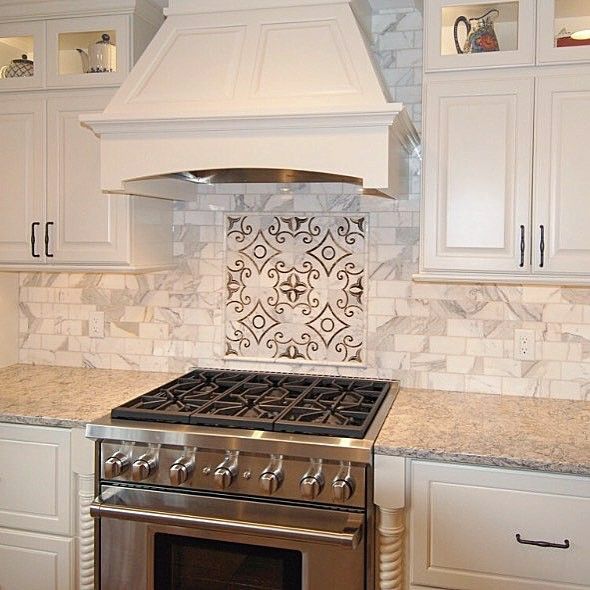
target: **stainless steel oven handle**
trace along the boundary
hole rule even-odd
[[[195,528],[202,527],[212,530],[256,534],[289,540],[313,542],[334,545],[343,546],[353,550],[357,548],[362,539],[362,524],[360,516],[358,522],[352,522],[350,527],[341,532],[327,531],[268,524],[259,524],[254,522],[229,520],[221,518],[206,517],[194,515],[172,513],[127,506],[106,505],[100,496],[90,505],[90,515],[95,518],[110,518],[171,526]]]

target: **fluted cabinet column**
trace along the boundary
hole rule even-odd
[[[93,590],[94,586],[94,520],[90,515],[90,505],[94,498],[94,478],[93,474],[83,475],[77,473],[78,487],[78,492],[77,497],[78,503],[77,544],[77,564],[78,586],[78,590]]]
[[[378,576],[379,590],[402,590],[404,577],[404,557],[405,509],[391,509],[378,507],[378,535],[379,567]]]
[[[72,432],[72,469],[73,479],[72,483],[76,505],[76,520],[75,527],[76,549],[75,569],[77,590],[94,590],[94,520],[90,515],[90,506],[94,498],[94,444],[85,438],[83,429],[74,428]]]
[[[377,455],[375,459],[375,478],[374,501],[377,507],[377,533],[376,537],[377,555],[376,590],[403,590],[405,569],[404,557],[405,549],[405,459],[400,457]]]

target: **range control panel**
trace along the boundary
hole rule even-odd
[[[286,456],[279,454],[263,454],[245,453],[233,450],[215,450],[190,447],[173,447],[123,442],[118,443],[104,442],[101,446],[101,476],[103,480],[163,486],[209,492],[214,491],[235,494],[350,506],[365,508],[366,484],[365,465],[344,461],[334,461]]]

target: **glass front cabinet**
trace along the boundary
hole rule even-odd
[[[45,79],[45,23],[30,21],[19,23],[0,23],[0,90],[6,90],[10,91],[43,88]]]
[[[512,66],[523,66],[547,63],[568,63],[590,60],[590,0],[502,0],[494,2],[483,0],[460,1],[454,0],[425,1],[425,70],[429,71]]]

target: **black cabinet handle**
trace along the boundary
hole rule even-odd
[[[545,541],[538,541],[522,539],[520,534],[516,534],[516,538],[517,542],[521,544],[532,545],[540,547],[547,548],[567,549],[570,547],[570,543],[568,539],[565,539],[563,543],[553,543]]]
[[[521,224],[520,229],[520,268],[523,268],[525,263],[525,226]]]
[[[543,268],[544,266],[545,243],[545,230],[544,225],[540,225],[540,233],[541,231],[540,237],[540,262],[539,267]]]
[[[31,244],[31,253],[32,257],[37,258],[38,258],[42,255],[36,253],[36,227],[41,225],[40,222],[33,222],[31,225],[31,236],[30,240]]]
[[[50,258],[55,256],[53,254],[49,253],[49,244],[50,240],[49,231],[49,227],[54,225],[54,222],[46,222],[45,227],[45,255]]]

